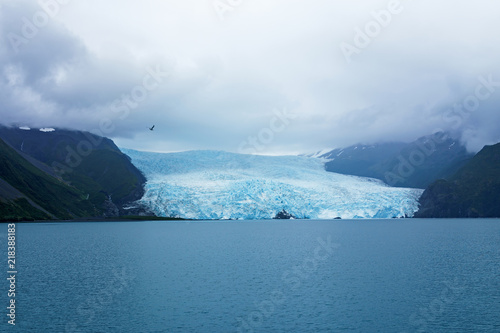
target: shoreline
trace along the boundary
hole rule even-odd
[[[215,221],[242,221],[237,219],[216,219],[212,220],[200,219],[190,219],[166,217],[148,216],[131,216],[129,217],[103,218],[87,218],[67,219],[61,220],[57,219],[43,220],[0,220],[0,224],[17,223],[62,223],[85,222],[118,222],[163,221]],[[366,219],[362,218],[358,219],[320,219],[318,220],[345,221],[381,220],[418,220],[423,219],[438,220],[461,219],[473,220],[482,219],[500,219],[500,217],[489,217],[469,218],[465,217],[461,218],[417,218],[414,217],[410,218],[390,218]],[[311,221],[311,219],[258,219],[256,220],[245,220],[248,221],[269,221],[296,220]]]
[[[0,220],[0,223],[40,223],[61,222],[69,222],[67,223],[76,222],[122,222],[145,221],[188,221],[191,219],[177,218],[168,217],[146,216],[125,216],[121,217],[109,217],[111,218],[99,217],[78,218],[72,219],[58,219],[36,220]]]

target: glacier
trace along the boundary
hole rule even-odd
[[[376,179],[344,175],[325,171],[324,166],[325,160],[301,156],[270,156],[248,155],[216,151],[191,151],[175,153],[160,153],[144,152],[121,148],[122,152],[129,156],[132,162],[146,176],[145,194],[138,202],[152,211],[158,216],[208,220],[217,219],[271,219],[284,210],[296,218],[307,219],[322,219],[387,218],[411,216],[418,210],[418,199],[424,190],[405,188],[393,188]]]

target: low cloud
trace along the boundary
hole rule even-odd
[[[486,0],[461,4],[448,0],[437,3],[428,0],[398,2],[402,10],[392,16],[390,22],[373,33],[369,43],[347,61],[341,47],[346,42],[354,45],[356,37],[389,7],[390,1],[333,2],[324,0],[308,3],[301,1],[248,1],[225,12],[223,20],[211,4],[203,5],[193,0],[177,3],[149,0],[140,4],[134,1],[83,2],[11,1],[0,2],[0,123],[9,125],[39,127],[56,127],[100,131],[123,146],[147,150],[175,151],[193,149],[217,149],[237,152],[240,144],[268,127],[276,109],[287,109],[298,117],[266,144],[260,153],[300,153],[364,142],[413,140],[438,128],[451,131],[461,138],[471,151],[477,151],[484,145],[499,141],[500,72],[497,63],[500,53],[498,12],[500,5]],[[481,77],[491,81],[491,94],[470,112],[459,111],[456,106],[475,94]],[[154,89],[144,88],[144,81],[152,69],[165,73]],[[52,3],[51,12],[39,4]],[[148,130],[155,123],[155,131]]]

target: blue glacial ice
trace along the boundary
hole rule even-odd
[[[145,196],[138,202],[145,205],[159,216],[178,217],[193,219],[270,219],[283,210],[298,218],[317,219],[329,219],[340,217],[344,219],[359,218],[386,218],[412,216],[418,210],[418,199],[423,191],[419,189],[397,188],[390,187],[379,180],[331,173],[324,170],[324,160],[299,156],[265,156],[247,155],[215,151],[192,151],[177,153],[154,153],[123,149],[124,153],[131,157],[133,164],[144,173],[147,179]]]

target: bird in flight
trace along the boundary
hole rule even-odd
[[[155,126],[154,124],[153,126],[149,128],[151,130],[149,131],[153,131]]]

